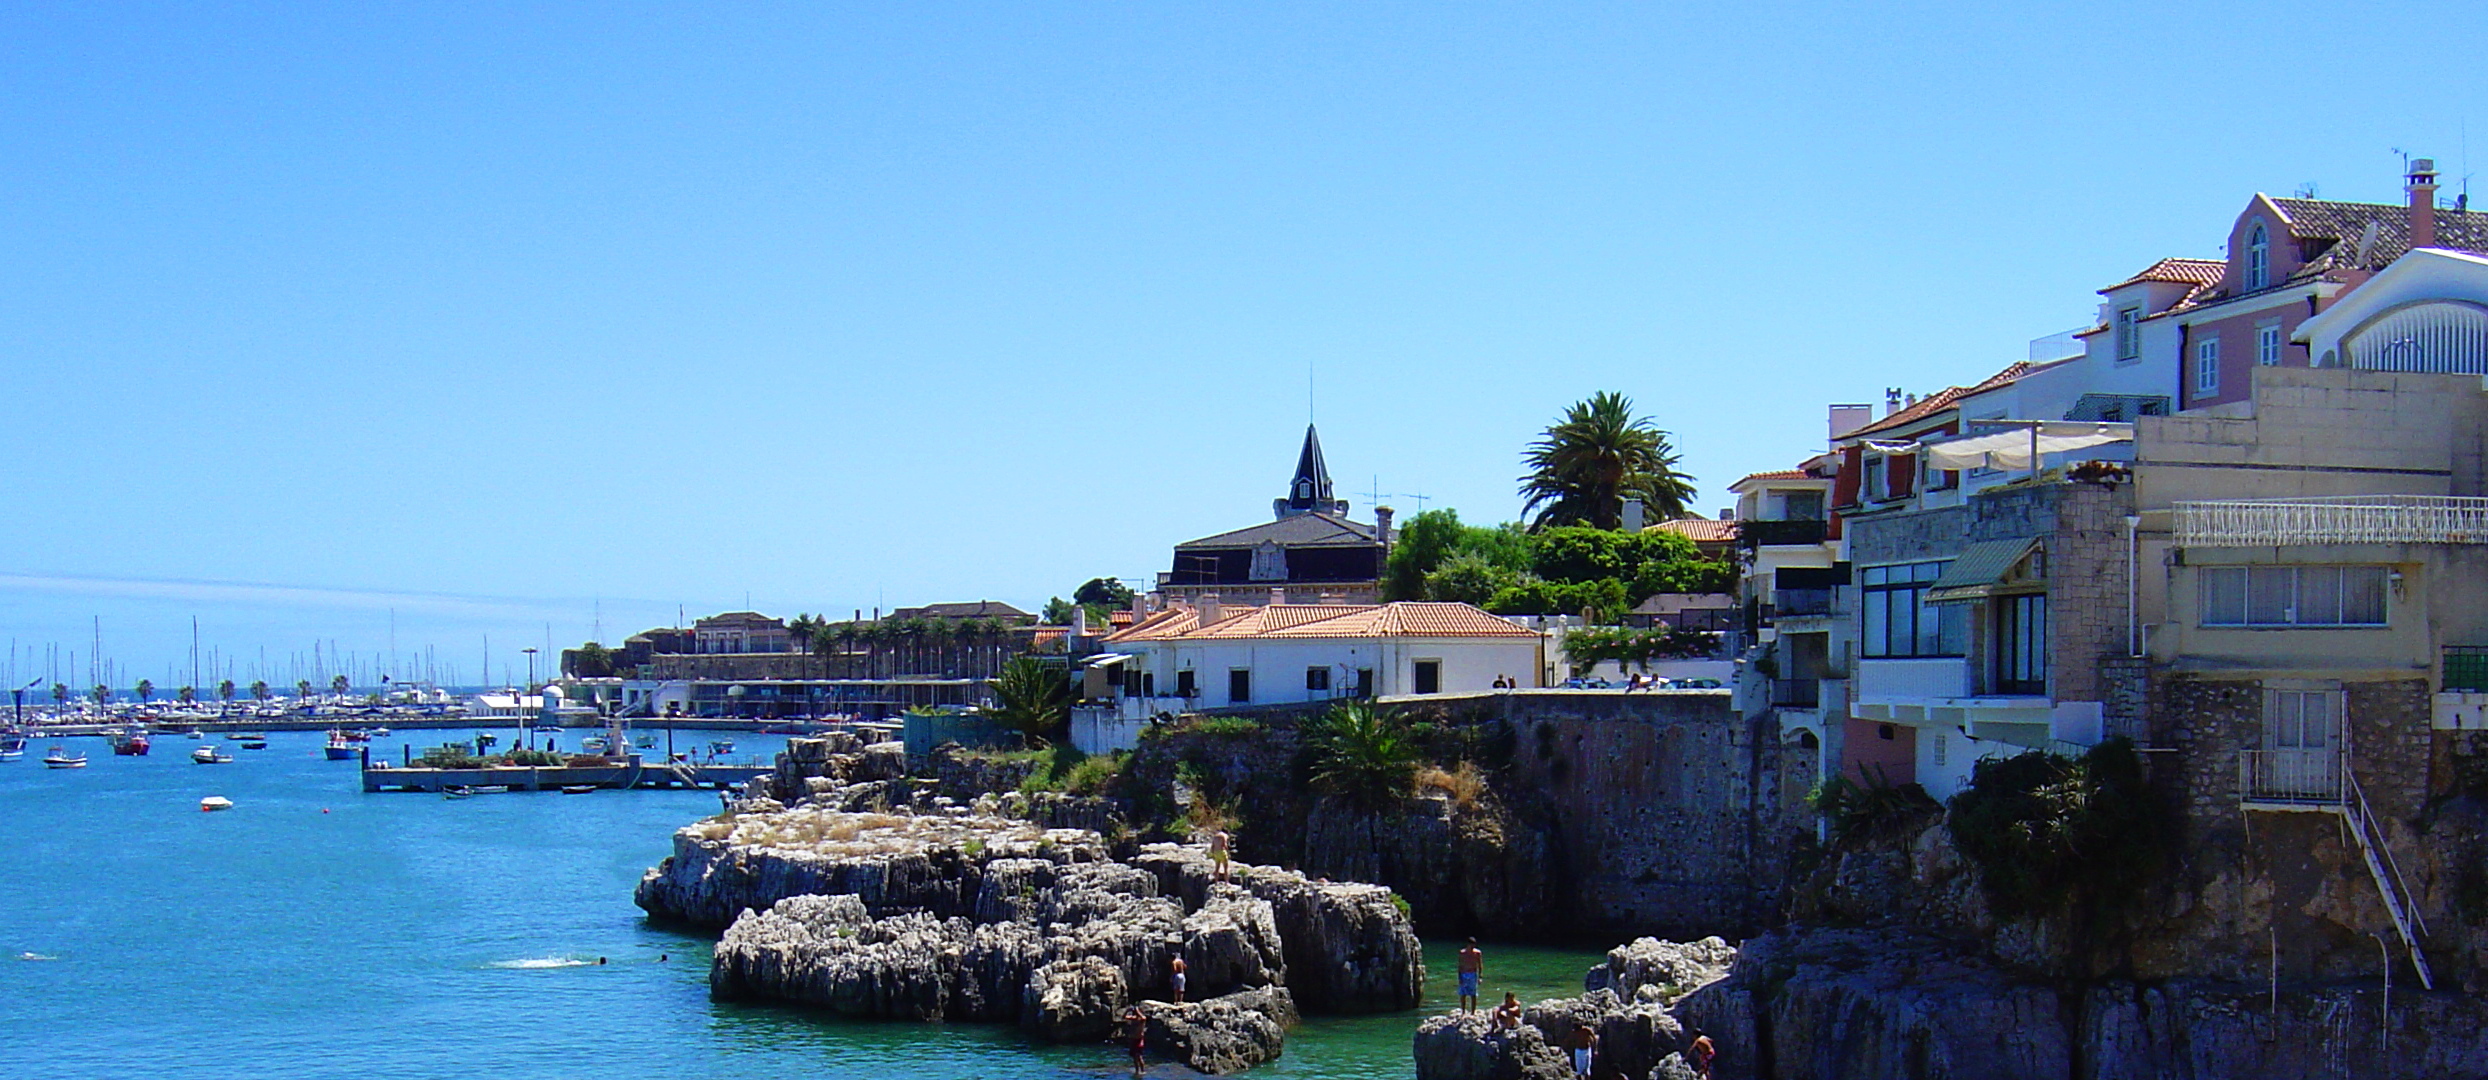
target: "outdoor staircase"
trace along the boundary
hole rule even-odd
[[[2377,885],[2399,935],[2406,947],[2423,988],[2433,990],[2432,974],[2419,946],[2419,939],[2428,933],[2424,920],[2410,900],[2411,891],[2389,849],[2383,823],[2375,817],[2355,777],[2345,775],[2341,810],[2347,821],[2348,829]]]

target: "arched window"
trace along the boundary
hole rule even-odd
[[[2259,220],[2251,230],[2248,238],[2245,269],[2246,289],[2259,290],[2267,286],[2269,246],[2267,228]]]
[[[2488,308],[2455,299],[2419,302],[2392,309],[2365,322],[2347,335],[2342,348],[2352,369],[2488,375]]]

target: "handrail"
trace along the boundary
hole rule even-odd
[[[2383,831],[2354,776],[2349,776],[2345,770],[2343,810],[2373,878],[2378,885],[2397,932],[2404,942],[2423,987],[2432,990],[2432,973],[2420,948],[2418,938],[2428,933],[2423,915],[2405,899],[2412,895],[2409,885],[2392,854]]]
[[[2208,547],[2335,543],[2425,543],[2488,544],[2488,498],[2443,496],[2375,495],[2327,498],[2191,501],[2174,504],[2174,537],[2179,546]]]

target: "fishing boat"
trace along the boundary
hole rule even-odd
[[[196,740],[204,739],[204,734],[201,729],[193,728],[185,733],[185,737],[189,739]]]
[[[511,790],[508,784],[500,785],[475,785],[470,788],[475,794],[497,794],[506,793]]]
[[[194,763],[203,765],[231,763],[234,759],[230,753],[211,746],[203,746],[194,750],[190,756]]]
[[[248,737],[241,741],[240,748],[247,750],[254,750],[265,749],[268,745],[265,735]]]
[[[331,731],[329,739],[324,748],[326,760],[354,760],[361,752],[361,747],[342,731]]]
[[[643,734],[635,737],[633,741],[634,746],[641,749],[653,749],[656,745],[656,738],[652,735]]]
[[[373,727],[363,734],[368,738],[386,737],[391,734],[391,730],[385,727]]]
[[[62,747],[55,746],[48,752],[43,761],[49,768],[85,768],[88,763],[87,756],[82,752],[72,754]]]
[[[213,812],[231,809],[234,805],[230,799],[220,796],[209,796],[201,799],[200,808],[201,812]]]
[[[113,733],[109,738],[113,753],[117,756],[147,756],[152,744],[144,731],[125,731]]]
[[[473,789],[465,785],[451,785],[441,789],[444,799],[462,799],[470,797],[474,794]]]
[[[27,741],[24,736],[13,733],[0,737],[0,761],[12,761],[22,759]]]
[[[601,736],[589,736],[582,741],[582,749],[584,753],[601,755],[607,750],[607,740]]]
[[[561,789],[563,794],[572,795],[582,795],[592,793],[597,790],[596,785],[588,784],[563,785]]]
[[[711,754],[724,754],[733,752],[736,745],[731,739],[721,739],[710,742],[709,747]]]

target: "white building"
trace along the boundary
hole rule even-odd
[[[1256,607],[1225,607],[1212,599],[1193,605],[1179,604],[1105,638],[1107,653],[1087,660],[1086,705],[1075,713],[1074,742],[1089,752],[1129,747],[1146,721],[1157,715],[1245,706],[1295,704],[1346,698],[1388,698],[1488,691],[1503,677],[1522,687],[1542,686],[1546,647],[1540,633],[1463,603],[1400,602],[1378,605],[1281,604]]]

